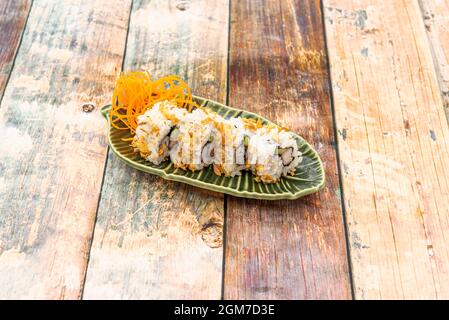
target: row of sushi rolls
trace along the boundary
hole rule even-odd
[[[173,164],[175,168],[194,171],[201,170],[212,165],[214,174],[233,177],[247,170],[252,172],[257,182],[270,183],[275,183],[284,176],[294,175],[297,167],[302,160],[302,155],[298,148],[297,142],[291,132],[275,125],[265,125],[252,119],[239,117],[227,119],[207,108],[195,108],[192,112],[169,101],[162,101],[153,105],[153,107],[137,117],[137,128],[132,144],[135,151],[152,164],[158,165],[169,159]]]

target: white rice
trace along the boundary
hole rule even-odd
[[[285,131],[281,131],[279,134],[279,147],[285,150],[291,154],[292,159],[290,163],[288,163],[289,160],[284,159],[281,154],[281,159],[283,159],[283,175],[285,176],[289,175],[294,175],[296,168],[302,161],[302,155],[298,148],[297,142],[293,135],[289,132]]]
[[[200,109],[197,109],[186,115],[179,125],[179,133],[176,138],[177,143],[170,152],[170,157],[175,166],[179,168],[188,169],[194,171],[203,169],[205,166],[201,159],[202,148],[209,140],[213,127],[212,122],[208,122],[208,115]]]
[[[283,166],[281,158],[277,155],[278,144],[272,137],[269,131],[264,128],[261,128],[256,131],[254,135],[250,137],[247,153],[247,163],[253,173],[257,177],[256,179],[266,183],[269,183],[278,181],[282,174],[283,170]]]
[[[132,144],[135,148],[136,151],[140,152],[141,156],[152,163],[158,165],[165,160],[166,160],[169,154],[169,140],[168,135],[171,130],[177,121],[181,121],[187,113],[187,111],[178,107],[169,101],[164,101],[156,104],[142,115],[137,117],[137,124],[136,133]]]
[[[240,175],[242,170],[245,169],[245,155],[244,138],[246,131],[243,123],[240,118],[232,118],[227,120],[224,128],[224,157],[222,157],[222,163],[221,163],[223,173],[227,176],[231,176]]]

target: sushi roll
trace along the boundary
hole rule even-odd
[[[270,132],[264,129],[258,129],[249,139],[247,154],[247,166],[253,173],[256,177],[256,181],[260,181],[266,183],[273,183],[278,181],[282,175],[283,171],[283,163],[278,154],[278,148],[279,144],[271,137]]]
[[[114,89],[108,117],[110,126],[116,130],[128,130],[134,137],[129,139],[135,152],[155,166],[170,158],[174,168],[196,171],[211,166],[216,175],[233,177],[241,174],[243,170],[252,172],[258,182],[269,183],[277,182],[284,176],[293,175],[302,160],[302,155],[298,148],[295,134],[277,126],[262,118],[242,111],[236,112],[240,117],[228,119],[222,117],[214,106],[206,108],[208,103],[198,104],[202,99],[195,98],[187,84],[177,76],[172,75],[153,80],[148,72],[134,71],[121,74]],[[231,114],[229,109],[225,114]]]
[[[294,175],[297,166],[302,160],[302,156],[298,149],[297,142],[291,133],[276,127],[263,127],[256,130],[255,134],[250,138],[247,153],[247,165],[256,177],[256,180],[266,183],[270,183],[277,182],[283,176]]]
[[[207,143],[203,146],[202,153],[202,161],[206,166],[213,165],[215,173],[218,175],[217,166],[221,161],[223,153],[223,136],[221,128],[222,128],[222,123],[224,119],[220,117],[213,117],[213,124],[210,137]]]
[[[169,134],[187,114],[187,110],[179,108],[174,104],[168,101],[164,101],[154,105],[154,106],[143,114],[137,117],[137,124],[136,133],[132,142],[135,151],[140,153],[142,157],[154,164],[157,165],[166,160],[169,154],[169,142],[170,144]]]
[[[158,165],[169,157],[175,168],[194,171],[200,170],[211,165],[215,174],[233,177],[240,174],[244,170],[252,171],[258,182],[269,183],[277,182],[282,176],[294,175],[297,166],[302,161],[302,157],[293,134],[274,125],[265,125],[257,120],[237,118],[225,119],[216,113],[200,108],[194,110],[190,112],[169,101],[163,101],[158,103],[137,118],[137,126],[132,145],[141,156],[153,164]]]
[[[170,151],[170,158],[176,168],[194,171],[203,169],[208,164],[202,161],[202,152],[209,142],[211,142],[212,131],[214,127],[214,122],[208,114],[200,109],[196,109],[190,113],[188,113],[180,123],[178,128],[172,132],[170,139],[173,147]]]
[[[302,161],[302,154],[298,149],[298,145],[293,135],[289,132],[283,130],[278,133],[278,141],[279,145],[278,148],[278,153],[282,160],[283,164],[283,176],[291,175],[295,175],[296,168]]]
[[[241,171],[245,169],[246,157],[245,137],[247,133],[245,129],[244,124],[240,118],[231,118],[231,119],[223,121],[219,124],[221,128],[220,132],[222,136],[221,157],[218,158],[214,165],[214,172],[218,175],[232,176],[241,175]]]

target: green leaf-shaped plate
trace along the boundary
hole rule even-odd
[[[140,155],[134,152],[129,141],[123,141],[122,138],[131,138],[129,130],[118,130],[109,125],[109,143],[114,153],[128,165],[142,171],[160,176],[165,179],[183,182],[194,186],[241,197],[270,200],[289,199],[295,199],[318,191],[324,186],[325,177],[322,163],[316,151],[301,137],[295,134],[299,149],[303,155],[303,160],[297,168],[295,176],[282,177],[278,183],[268,184],[256,182],[251,172],[244,171],[241,176],[231,177],[216,176],[211,167],[196,172],[186,171],[174,168],[173,164],[168,160],[158,165],[154,165],[140,157]],[[256,114],[229,107],[213,101],[198,97],[194,97],[197,103],[214,111],[226,118],[237,117],[259,119],[265,124],[272,122]],[[103,115],[108,119],[108,115],[111,105],[107,105],[101,109]]]

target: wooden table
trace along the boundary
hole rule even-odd
[[[171,298],[213,299],[272,298],[299,299],[358,299],[449,298],[449,131],[446,113],[449,105],[449,0],[322,0],[300,1],[216,0],[212,1],[82,0],[1,0],[0,11],[0,298],[96,299]],[[312,143],[324,160],[327,182],[323,191],[296,201],[259,201],[234,198],[146,175],[124,165],[107,149],[106,124],[98,109],[109,102],[116,78],[121,70],[149,69],[155,77],[173,73],[185,78],[196,94],[258,113],[294,130]],[[85,103],[92,103],[96,109],[82,108]]]

